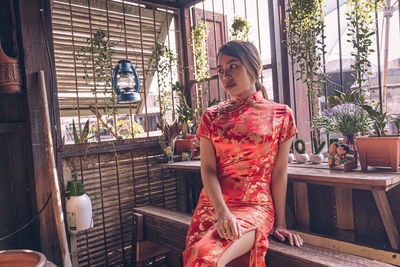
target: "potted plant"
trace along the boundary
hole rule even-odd
[[[361,170],[366,171],[369,166],[376,166],[391,167],[392,171],[397,171],[400,164],[400,136],[386,136],[386,127],[390,121],[387,118],[387,112],[379,112],[380,102],[371,105],[366,101],[365,96],[356,89],[355,90],[344,93],[337,91],[334,92],[334,96],[328,98],[329,107],[347,103],[351,103],[363,109],[367,114],[370,120],[373,131],[373,135],[364,135],[360,137],[356,137],[356,142],[360,160]]]
[[[196,113],[195,109],[192,109],[188,104],[188,99],[189,97],[186,92],[184,86],[177,82],[172,86],[172,88],[179,100],[177,107],[176,112],[178,116],[178,123],[180,124],[182,131],[182,138],[175,141],[175,150],[176,154],[181,154],[185,152],[190,152],[199,147],[199,140],[195,137],[194,132],[196,127],[194,119]]]
[[[339,104],[333,107],[322,112],[322,115],[313,118],[312,123],[313,129],[320,130],[322,129],[328,132],[338,132],[342,134],[344,138],[345,142],[349,146],[351,150],[357,150],[355,144],[355,138],[358,133],[363,133],[371,131],[371,120],[366,112],[361,108],[353,104],[349,103]]]
[[[318,144],[318,142],[316,138],[313,138],[314,150],[314,151],[310,156],[310,161],[314,164],[321,164],[324,158],[324,155],[321,153],[326,144],[326,141],[324,141],[320,144]]]
[[[295,157],[296,162],[299,163],[306,163],[310,160],[309,155],[305,153],[306,149],[306,146],[304,140],[300,139],[297,139],[294,144],[295,149],[297,153]]]
[[[236,15],[234,15],[234,19],[232,23],[230,33],[231,31],[232,39],[235,40],[239,40],[248,41],[248,35],[251,27],[247,19],[244,19]]]

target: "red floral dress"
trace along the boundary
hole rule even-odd
[[[254,230],[256,231],[256,239],[253,249],[251,250],[249,266],[265,266],[265,257],[268,246],[268,236],[273,227],[275,211],[270,188],[272,168],[276,159],[279,144],[284,142],[297,132],[291,109],[284,105],[275,103],[263,98],[261,91],[257,92],[246,99],[236,97],[207,109],[203,115],[197,133],[198,138],[206,138],[212,141],[215,148],[217,161],[216,168],[224,199],[231,212],[240,222],[244,233]],[[203,188],[189,228],[186,241],[186,249],[183,253],[185,267],[201,267],[216,266],[219,259],[224,252],[234,241],[220,238],[215,228],[216,218],[214,210]]]

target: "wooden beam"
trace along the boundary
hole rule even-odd
[[[400,241],[399,234],[396,223],[394,219],[393,214],[388,201],[385,191],[379,191],[373,190],[372,193],[379,211],[380,215],[388,236],[388,238],[393,249],[397,250],[399,249]]]
[[[297,224],[300,229],[307,230],[307,232],[310,228],[310,213],[308,195],[308,190],[307,183],[303,182],[293,182],[294,203],[295,209],[295,213]]]
[[[316,246],[330,249],[354,255],[378,261],[396,265],[400,265],[400,255],[399,253],[382,250],[371,248],[350,243],[342,241],[332,239],[310,234],[291,230],[291,232],[297,233],[302,237],[305,243]]]
[[[62,158],[74,157],[92,155],[98,154],[120,152],[129,151],[137,149],[141,149],[145,148],[150,149],[160,148],[158,141],[146,139],[149,142],[137,142],[130,140],[122,141],[124,140],[118,141],[114,141],[98,143],[90,143],[70,145],[65,145],[61,147],[60,152]]]

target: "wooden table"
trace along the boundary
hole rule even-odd
[[[396,172],[382,171],[375,170],[366,172],[362,172],[358,169],[350,172],[344,172],[343,170],[331,169],[325,164],[318,165],[302,164],[288,164],[288,177],[293,183],[293,187],[295,210],[295,216],[300,227],[305,230],[309,230],[310,224],[310,215],[307,184],[315,184],[333,186],[335,191],[338,226],[339,230],[354,230],[354,215],[352,199],[352,189],[362,189],[371,191],[378,209],[392,248],[398,250],[400,246],[400,242],[399,233],[385,192],[400,184],[400,173]],[[195,160],[161,164],[161,167],[183,171],[200,172],[201,162]]]

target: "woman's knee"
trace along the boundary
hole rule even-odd
[[[223,254],[219,259],[217,267],[223,267],[236,258],[237,258],[247,253],[254,246],[255,238],[255,232],[257,231],[253,230],[255,231],[250,231],[246,233],[239,239],[233,242],[233,243]]]

